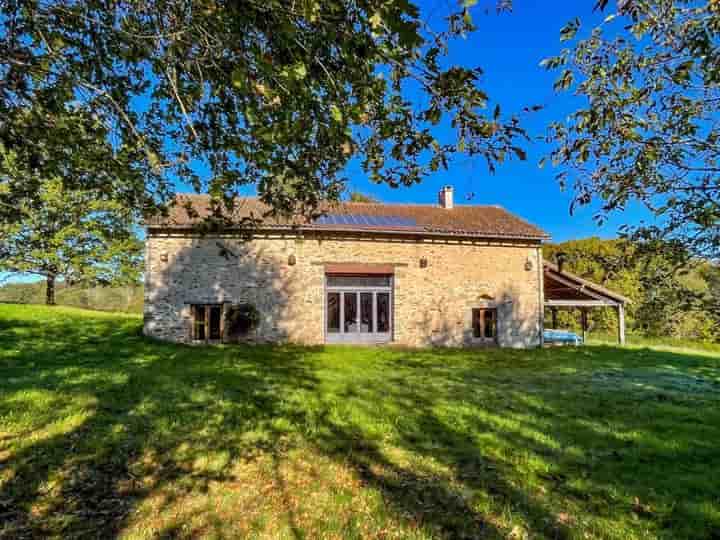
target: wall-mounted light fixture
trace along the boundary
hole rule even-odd
[[[428,262],[427,258],[421,258],[419,262],[420,269],[421,268],[427,268],[428,264]]]
[[[294,254],[290,254],[288,258],[288,265],[293,266],[296,264],[296,258]]]
[[[168,254],[166,253],[162,253],[161,252],[160,257],[161,262],[167,262],[168,260]]]
[[[525,263],[525,270],[528,271],[532,271],[533,267],[533,263],[531,259],[528,258]]]

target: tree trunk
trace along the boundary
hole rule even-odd
[[[48,275],[46,279],[46,305],[55,305],[55,275]]]

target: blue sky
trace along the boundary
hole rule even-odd
[[[563,119],[578,107],[577,99],[566,93],[556,94],[551,87],[557,75],[538,66],[543,58],[557,54],[561,48],[558,30],[573,18],[579,16],[586,32],[593,23],[599,23],[604,16],[593,12],[594,0],[557,1],[514,0],[513,12],[497,15],[492,7],[495,0],[480,0],[472,11],[474,23],[480,28],[466,40],[454,41],[450,61],[470,66],[480,66],[486,71],[481,86],[493,101],[499,102],[504,112],[521,111],[524,106],[538,104],[546,107],[542,112],[524,117],[524,126],[532,135],[542,135],[549,121]],[[593,221],[593,207],[582,208],[571,217],[569,213],[571,193],[562,193],[554,177],[559,171],[548,165],[542,171],[538,166],[539,160],[549,152],[549,147],[540,141],[527,146],[528,158],[526,162],[512,161],[500,166],[495,175],[490,175],[482,160],[460,161],[446,171],[439,172],[422,184],[409,188],[394,189],[369,183],[357,167],[350,169],[351,189],[371,194],[383,201],[433,203],[441,186],[449,183],[455,187],[456,201],[464,202],[466,194],[474,192],[473,204],[498,204],[542,227],[558,242],[595,235],[606,238],[616,237],[619,225],[636,222],[649,216],[642,208],[635,207],[615,215],[601,227]],[[424,14],[433,13],[432,26],[442,24],[441,16],[457,6],[457,0],[420,0]]]

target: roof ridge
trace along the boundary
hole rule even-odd
[[[360,201],[345,201],[341,200],[336,202],[343,205],[358,205],[395,206],[414,206],[434,208],[443,208],[436,203],[407,202],[383,201],[370,202]],[[453,209],[460,208],[497,208],[508,211],[501,204],[467,204],[459,203],[454,205]],[[177,197],[201,197],[208,198],[212,195],[205,193],[195,193],[183,192],[174,194]],[[236,199],[247,199],[260,201],[259,196],[237,196]]]
[[[442,208],[439,204],[435,203],[404,202],[386,202],[382,201],[374,202],[338,201],[342,204],[363,205],[395,206],[416,206],[425,207]],[[453,208],[497,208],[504,209],[503,205],[495,204],[455,204]]]

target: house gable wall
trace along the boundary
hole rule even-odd
[[[145,333],[156,338],[178,342],[190,341],[190,304],[231,303],[252,303],[260,310],[261,320],[255,334],[258,341],[324,344],[324,303],[325,263],[380,263],[394,265],[394,343],[410,346],[472,346],[472,308],[498,307],[498,342],[503,347],[529,347],[539,345],[541,311],[541,253],[537,245],[487,243],[456,240],[434,240],[317,236],[261,236],[249,241],[231,238],[166,235],[149,232],[146,246]],[[427,259],[427,267],[421,268],[420,259]],[[290,265],[290,255],[294,255],[295,264]]]

